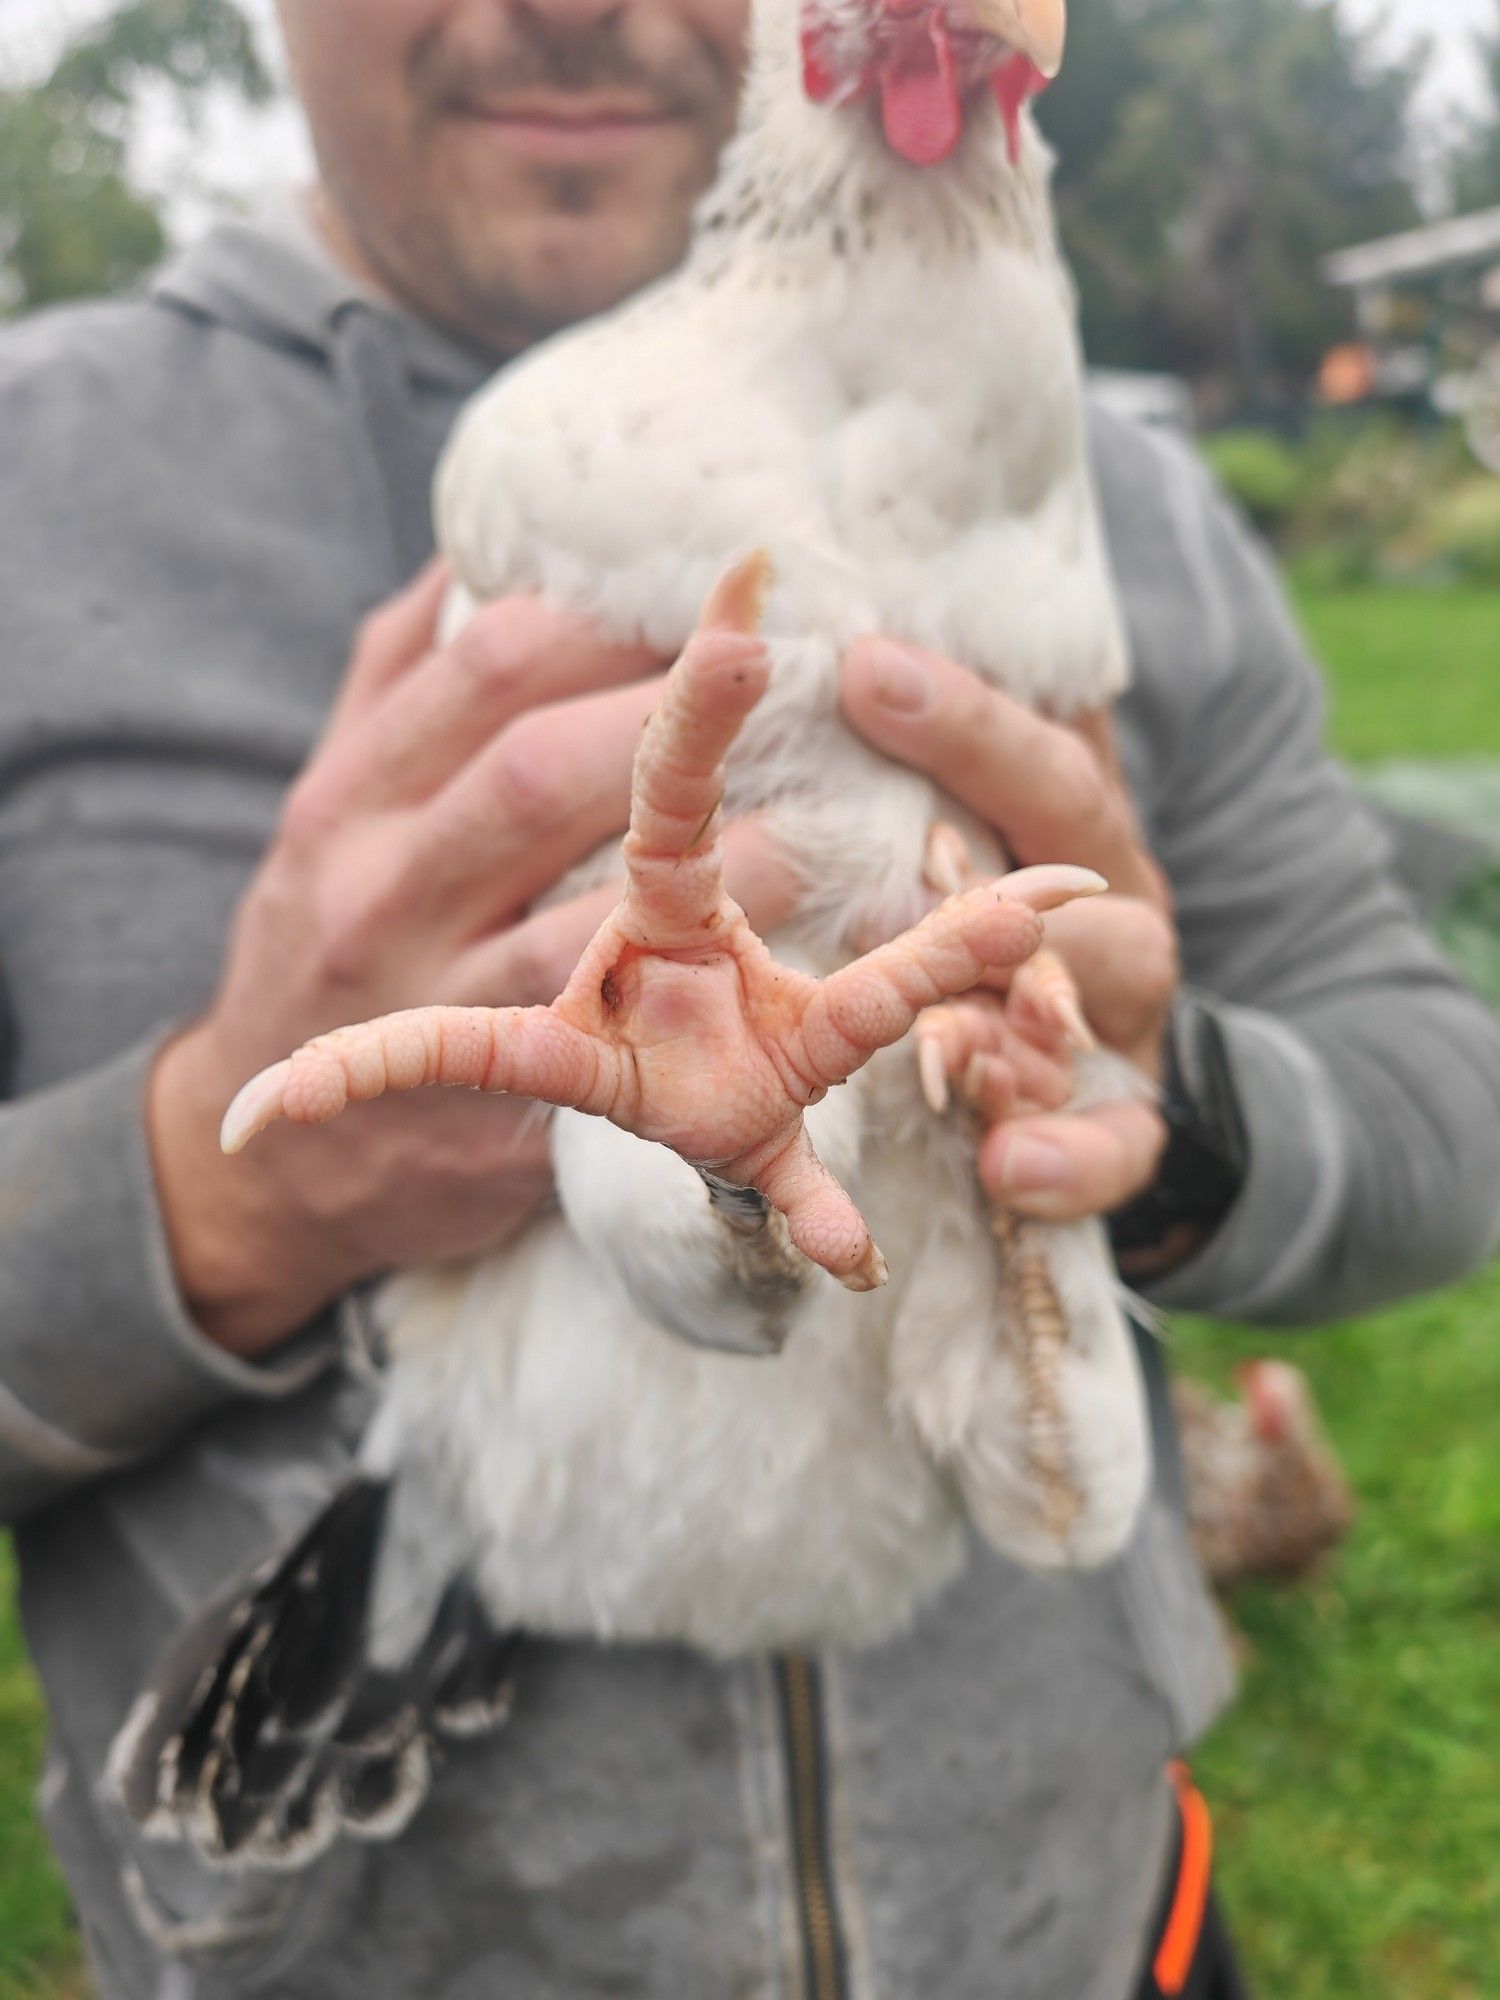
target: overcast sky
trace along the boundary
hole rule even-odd
[[[1435,104],[1449,98],[1473,99],[1479,87],[1479,75],[1474,56],[1473,31],[1496,20],[1495,0],[1341,0],[1347,14],[1361,23],[1389,17],[1391,39],[1398,47],[1424,33],[1434,39],[1435,55],[1428,85],[1429,101]]]
[[[201,137],[186,134],[166,110],[143,121],[144,140],[139,169],[149,184],[174,190],[182,224],[190,229],[203,211],[225,195],[249,198],[259,188],[286,181],[305,171],[306,147],[293,109],[283,104],[272,114],[249,118],[230,105],[213,106]],[[1435,51],[1422,102],[1430,122],[1439,125],[1448,106],[1478,101],[1482,88],[1474,53],[1473,30],[1496,18],[1496,0],[1340,0],[1352,19],[1364,22],[1385,18],[1391,46],[1402,49],[1424,34],[1432,39]],[[0,0],[0,76],[37,71],[73,28],[107,10],[111,0]],[[243,0],[248,12],[269,29],[273,0]]]

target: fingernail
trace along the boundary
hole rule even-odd
[[[932,677],[926,665],[918,658],[890,641],[879,640],[868,646],[867,655],[870,662],[875,696],[882,705],[898,713],[918,714],[928,706],[932,692]]]
[[[1068,1156],[1062,1149],[1048,1142],[1018,1134],[1010,1139],[1001,1157],[998,1176],[998,1191],[1004,1193],[1033,1193],[1060,1188],[1067,1182],[1069,1167]]]

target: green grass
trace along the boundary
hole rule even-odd
[[[1215,1808],[1223,1889],[1258,1994],[1280,2000],[1472,2000],[1495,1993],[1500,1926],[1500,1353],[1500,1267],[1459,1289],[1327,1332],[1270,1340],[1254,1331],[1185,1322],[1175,1332],[1180,1365],[1217,1381],[1246,1353],[1282,1353],[1307,1368],[1362,1503],[1356,1533],[1329,1572],[1309,1588],[1247,1590],[1233,1606],[1244,1650],[1242,1700],[1196,1757],[1198,1777]],[[1500,756],[1500,593],[1392,588],[1296,592],[1300,615],[1329,673],[1331,739],[1349,760]]]
[[[1475,2000],[1494,1991],[1494,1956],[1500,1925],[1500,1478],[1500,1270],[1463,1288],[1332,1332],[1286,1340],[1191,1324],[1177,1329],[1179,1357],[1195,1372],[1217,1375],[1245,1352],[1282,1352],[1308,1368],[1362,1503],[1357,1529],[1333,1569],[1309,1588],[1249,1590],[1233,1607],[1245,1644],[1243,1699],[1197,1759],[1199,1780],[1216,1808],[1224,1891],[1259,1993],[1288,2000]]]
[[[1500,757],[1500,590],[1472,588],[1447,591],[1394,587],[1298,591],[1298,605],[1315,648],[1328,667],[1333,701],[1333,732],[1340,753],[1358,764],[1390,758]]]
[[[1246,1651],[1243,1700],[1199,1755],[1199,1776],[1217,1812],[1221,1881],[1262,2000],[1476,2000],[1497,1990],[1493,1964],[1500,1928],[1500,1271],[1460,1289],[1339,1330],[1287,1340],[1193,1323],[1176,1330],[1180,1365],[1219,1378],[1244,1353],[1286,1352],[1309,1368],[1363,1502],[1355,1537],[1334,1568],[1310,1589],[1250,1591],[1234,1607]],[[1500,705],[1493,686],[1500,653],[1500,600],[1477,593],[1385,590],[1298,593],[1301,611],[1331,673],[1334,742],[1351,759],[1500,755]],[[31,1814],[42,1737],[41,1711],[11,1621],[0,1616],[0,2000],[67,2000],[82,1990],[66,1904]]]
[[[44,1719],[41,1701],[26,1664],[20,1634],[13,1615],[0,1617],[0,2000],[58,2000],[77,1991],[78,1956],[66,1896],[34,1817],[33,1794],[43,1749]],[[0,1542],[0,1603],[9,1606],[12,1576],[9,1546]]]

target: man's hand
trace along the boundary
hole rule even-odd
[[[875,748],[930,775],[939,788],[990,825],[1015,865],[1065,861],[1094,869],[1111,884],[1111,894],[1068,906],[1046,918],[1047,941],[1072,971],[1089,1025],[1101,1043],[1160,1081],[1164,1033],[1179,980],[1177,943],[1165,878],[1143,845],[1104,717],[1071,729],[1039,717],[952,662],[877,638],[851,647],[843,672],[842,697],[846,718]],[[989,1130],[980,1152],[980,1176],[996,1203],[1023,1215],[1059,1222],[1113,1211],[1152,1184],[1167,1136],[1160,1115],[1145,1102],[1124,1100],[1072,1114],[1045,1108],[1052,1094],[1048,1073],[1024,1052],[1027,1038],[998,1023],[978,1072]]]
[[[584,621],[527,598],[486,607],[450,646],[433,645],[447,577],[436,565],[364,626],[325,737],[287,800],[276,839],[241,902],[213,1006],[161,1053],[151,1083],[148,1126],[171,1252],[185,1301],[211,1339],[246,1357],[263,1353],[351,1284],[394,1265],[475,1256],[511,1238],[551,1195],[545,1126],[526,1102],[443,1092],[389,1100],[326,1132],[270,1135],[247,1159],[224,1161],[217,1142],[224,1111],[245,1077],[305,1039],[346,1022],[437,999],[465,1005],[526,1005],[554,1000],[620,889],[618,883],[546,911],[533,907],[571,867],[626,829],[633,755],[661,691],[660,662],[640,651],[605,647]],[[730,888],[758,925],[771,928],[791,914],[795,889],[768,842],[753,822],[730,829],[726,844]]]

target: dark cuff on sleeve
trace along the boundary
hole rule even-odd
[[[1215,1016],[1233,1072],[1248,1156],[1246,1177],[1229,1215],[1201,1250],[1161,1279],[1140,1287],[1147,1298],[1163,1308],[1255,1319],[1295,1318],[1299,1297],[1313,1290],[1343,1210],[1348,1170],[1336,1089],[1321,1060],[1295,1030],[1268,1014],[1199,999]]]

